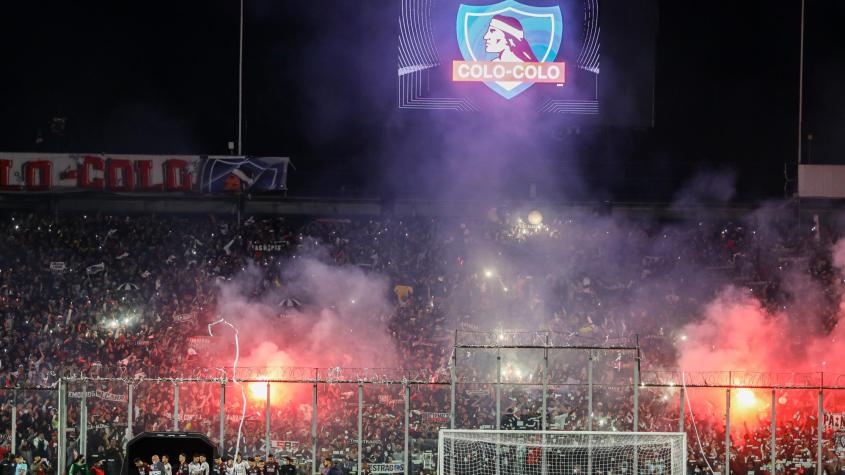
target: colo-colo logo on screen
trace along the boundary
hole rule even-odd
[[[456,22],[457,39],[463,60],[453,60],[453,81],[482,82],[506,99],[510,99],[526,90],[535,83],[554,83],[561,84],[565,82],[565,63],[555,61],[560,46],[563,30],[562,14],[559,6],[539,7],[524,5],[513,0],[505,1],[485,6],[461,5],[458,10]]]

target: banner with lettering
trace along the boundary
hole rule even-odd
[[[374,464],[370,464],[370,472],[373,474],[404,473],[404,463],[376,463]]]
[[[295,451],[299,450],[300,445],[300,441],[274,440],[271,440],[271,448],[276,449],[287,451],[291,451],[295,452]]]
[[[53,261],[55,262],[50,262],[50,263],[49,267],[51,272],[56,273],[63,273],[67,270],[67,266],[65,262],[59,261]]]
[[[115,402],[126,402],[127,398],[126,394],[117,394],[106,391],[98,390],[88,391],[85,394],[88,399],[98,398],[104,400]],[[67,392],[67,398],[81,399],[84,392],[78,391],[80,392]]]
[[[829,430],[839,431],[845,429],[845,413],[838,413],[824,412],[824,420],[825,428]]]
[[[442,423],[449,422],[450,418],[450,414],[443,412],[420,412],[420,421],[425,422]]]
[[[50,192],[73,191],[136,192],[207,192],[220,193],[246,191],[255,192],[285,190],[289,159],[284,157],[247,157],[180,155],[167,156],[161,155],[46,154],[36,153],[0,153],[0,192]]]
[[[261,253],[276,254],[285,251],[288,247],[288,242],[280,240],[276,240],[274,241],[252,241],[248,243],[248,249],[254,253]]]

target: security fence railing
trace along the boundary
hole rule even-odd
[[[789,373],[641,371],[637,341],[588,342],[565,335],[503,332],[456,334],[450,367],[445,371],[338,368],[238,368],[234,379],[231,369],[205,368],[155,370],[133,375],[119,368],[61,376],[53,388],[0,388],[0,420],[4,422],[3,442],[18,451],[36,445],[61,473],[77,454],[106,460],[107,475],[119,474],[125,442],[144,431],[182,430],[205,433],[223,454],[291,456],[304,473],[318,473],[320,459],[331,458],[347,473],[434,474],[437,466],[437,433],[442,428],[472,429],[688,432],[688,469],[719,472],[778,471],[828,467],[829,474],[845,454],[845,378],[841,375],[817,373]]]

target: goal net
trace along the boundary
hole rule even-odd
[[[684,475],[686,459],[686,433],[565,432],[545,431],[448,430],[440,430],[438,444],[438,475],[563,475],[639,475]]]

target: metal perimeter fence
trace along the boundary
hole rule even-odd
[[[435,474],[437,465],[437,434],[441,428],[464,429],[631,431],[688,432],[688,469],[723,473],[761,471],[834,471],[845,456],[845,375],[818,373],[681,372],[640,370],[640,352],[635,340],[589,342],[566,335],[538,332],[456,332],[450,366],[444,371],[336,368],[217,368],[150,370],[130,376],[124,368],[98,368],[85,374],[62,374],[52,387],[0,389],[0,420],[6,428],[0,434],[16,452],[44,453],[61,474],[77,454],[105,459],[107,475],[119,474],[125,443],[140,432],[170,430],[206,433],[223,454],[292,456],[301,473],[319,474],[318,460],[331,457],[345,473]]]

